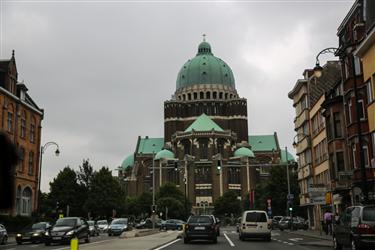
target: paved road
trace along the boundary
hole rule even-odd
[[[197,247],[204,247],[205,250],[235,250],[239,249],[266,250],[316,250],[318,249],[323,250],[333,249],[327,246],[330,243],[326,241],[321,245],[322,241],[320,239],[290,234],[286,232],[281,232],[277,230],[272,232],[272,238],[271,242],[253,239],[254,240],[249,239],[245,241],[240,241],[235,228],[221,228],[221,237],[218,237],[218,243],[214,244],[210,242],[202,241],[196,241],[188,244],[184,244],[182,239],[177,240],[169,245],[165,245],[153,250],[176,250],[174,249],[183,250],[196,250]]]

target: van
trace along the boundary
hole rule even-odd
[[[241,218],[241,222],[239,228],[239,238],[240,240],[244,240],[246,238],[262,238],[266,240],[267,241],[271,241],[271,229],[272,225],[270,221],[266,212],[265,211],[257,210],[249,210],[244,212]]]

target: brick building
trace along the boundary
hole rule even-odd
[[[41,123],[44,113],[43,109],[39,108],[28,93],[26,85],[22,82],[18,82],[18,74],[13,50],[12,57],[8,60],[0,60],[0,130],[9,136],[10,140],[16,145],[19,150],[19,163],[16,167],[14,176],[15,182],[14,207],[9,211],[2,211],[2,213],[17,215],[30,216],[37,208],[38,197],[39,163],[41,132]]]

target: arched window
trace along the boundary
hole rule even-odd
[[[19,186],[17,187],[16,196],[16,214],[19,215],[21,214],[21,186]]]
[[[188,99],[190,102],[191,98],[191,93],[188,93]]]
[[[199,140],[199,147],[200,155],[200,159],[208,159],[208,139],[204,138],[200,139]]]
[[[225,99],[228,99],[228,93],[225,93]]]
[[[219,99],[223,99],[223,92],[220,92],[219,95]]]
[[[186,96],[187,95],[183,94],[183,101],[187,100],[186,99]]]
[[[217,91],[213,92],[213,99],[217,99],[217,92],[215,92]]]
[[[200,92],[200,99],[204,99],[204,93],[202,92]]]
[[[26,215],[29,216],[31,215],[32,207],[32,192],[30,188],[28,187],[27,187],[23,190],[22,195],[22,215]]]
[[[210,99],[211,97],[211,93],[210,92],[206,92],[206,99]]]

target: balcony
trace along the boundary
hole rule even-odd
[[[296,145],[296,153],[297,155],[303,152],[308,148],[310,147],[310,142],[309,137],[305,136],[302,140],[298,141]]]
[[[298,169],[298,180],[301,180],[305,178],[311,177],[313,173],[312,171],[311,164],[307,164],[309,165],[306,165]]]
[[[304,122],[308,120],[308,110],[306,109],[302,111],[299,115],[299,116],[295,118],[295,127],[296,129],[302,126]]]

